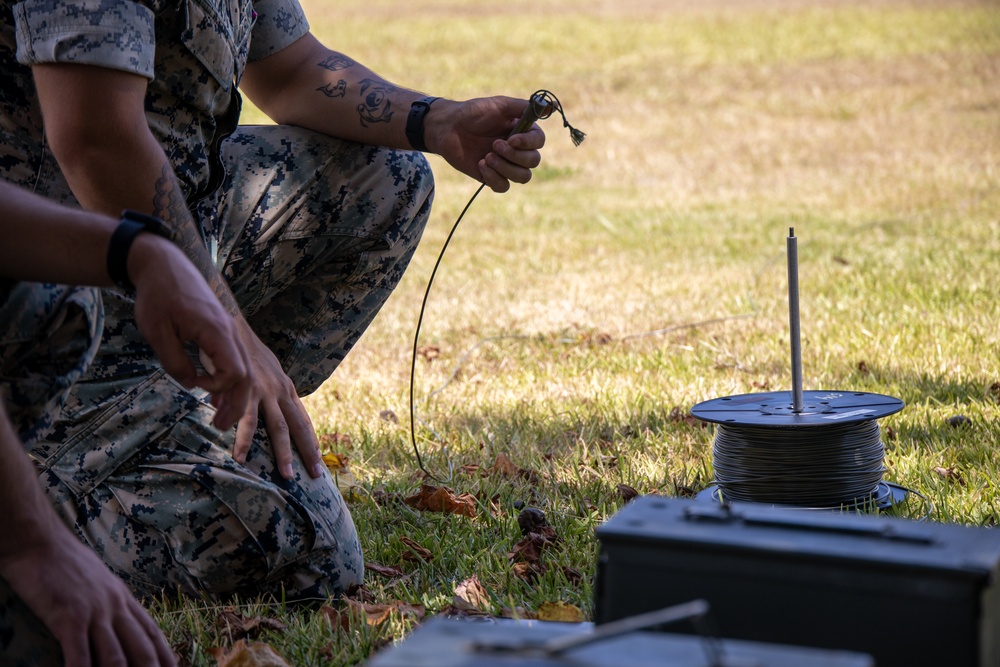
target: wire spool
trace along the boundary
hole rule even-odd
[[[883,482],[884,448],[877,419],[897,412],[903,408],[903,401],[892,397],[864,392],[808,391],[802,393],[802,406],[797,412],[792,392],[749,394],[714,399],[694,406],[691,412],[697,419],[718,424],[713,450],[716,485],[699,495],[717,500],[754,502],[812,508],[887,508],[907,498],[907,489]]]

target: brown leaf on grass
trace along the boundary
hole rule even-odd
[[[688,411],[678,406],[674,406],[669,414],[668,419],[670,422],[677,423],[683,423],[689,426],[703,428],[707,428],[708,424],[696,418]]]
[[[209,648],[207,652],[217,660],[217,667],[291,667],[269,644],[257,642],[251,644],[242,639],[234,643],[230,651],[220,648]]]
[[[401,555],[401,559],[405,561],[416,561],[431,562],[433,559],[433,553],[429,550],[410,538],[403,536],[400,540],[408,550]]]
[[[622,483],[617,485],[617,491],[625,504],[630,502],[640,495],[636,489],[626,484]]]
[[[340,629],[349,632],[351,623],[351,616],[348,609],[341,610],[324,604],[320,609],[320,613],[328,620],[334,630]]]
[[[954,467],[934,467],[932,472],[934,472],[943,479],[957,483],[962,486],[966,485],[964,479],[960,472]]]
[[[519,578],[531,584],[535,583],[539,577],[545,573],[548,568],[544,564],[537,562],[515,562],[512,567],[513,574]]]
[[[489,596],[476,575],[474,575],[464,580],[456,586],[453,605],[457,608],[465,611],[474,610],[485,611],[489,605]]]
[[[359,486],[356,480],[347,465],[349,457],[345,454],[341,453],[329,453],[322,455],[322,460],[334,478],[339,491],[346,498],[355,493],[355,489]]]
[[[573,605],[560,601],[555,602],[547,602],[540,605],[537,611],[537,620],[574,623],[584,622],[585,618],[581,610]]]
[[[344,598],[362,602],[373,603],[377,600],[374,594],[362,584],[352,584],[344,593]]]
[[[400,577],[406,574],[397,566],[387,566],[374,562],[370,561],[365,563],[365,570],[370,571],[381,576],[391,578]]]
[[[497,455],[491,470],[493,472],[509,479],[522,479],[531,484],[536,484],[540,481],[540,477],[538,473],[532,470],[521,467],[514,463],[512,459],[503,452]]]
[[[569,584],[575,586],[580,585],[584,579],[583,574],[574,568],[567,566],[561,566],[561,569]]]
[[[449,514],[458,514],[472,518],[476,517],[476,506],[475,499],[471,494],[465,493],[458,495],[451,489],[447,487],[437,487],[423,483],[419,492],[404,499],[405,503],[421,511],[431,511]]]
[[[472,476],[479,474],[481,470],[481,465],[473,463],[463,465],[458,468],[458,472]]]
[[[554,530],[551,526],[546,525],[538,529],[540,532],[531,532],[515,544],[512,550],[507,555],[512,563],[521,562],[539,562],[543,550],[558,543],[559,539]]]
[[[418,621],[425,617],[426,611],[422,605],[414,605],[398,600],[388,604],[381,604],[365,603],[350,599],[346,599],[346,608],[340,609],[324,605],[320,611],[328,620],[334,629],[349,630],[354,621],[362,621],[369,626],[378,626],[384,623],[395,612],[406,618]]]
[[[501,617],[503,618],[523,620],[533,620],[537,619],[537,614],[529,609],[520,606],[514,608],[504,607],[501,611]]]
[[[428,362],[432,361],[440,356],[440,347],[432,345],[419,346],[416,352]]]
[[[491,614],[475,609],[463,609],[451,604],[449,604],[438,611],[436,615],[446,618],[473,619],[477,619],[492,618]]]
[[[282,631],[287,630],[287,625],[276,619],[261,617],[249,618],[239,613],[234,609],[228,608],[223,610],[216,616],[216,622],[219,627],[224,629],[233,639],[255,639],[263,632],[267,630]]]
[[[319,442],[322,449],[337,450],[353,450],[353,445],[351,437],[347,434],[336,432],[332,433],[323,433],[318,435]]]

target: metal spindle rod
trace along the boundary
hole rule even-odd
[[[787,243],[790,338],[791,356],[793,412],[797,414],[803,411],[802,366],[800,332],[798,277],[797,239],[794,232],[794,228],[790,228]]]

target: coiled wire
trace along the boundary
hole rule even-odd
[[[876,493],[884,473],[884,449],[877,420],[817,426],[769,427],[718,425],[713,448],[713,462],[716,481],[724,499],[728,501],[745,501],[811,507],[835,507],[865,503]]]

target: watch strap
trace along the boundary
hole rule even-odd
[[[121,221],[112,234],[108,246],[106,261],[108,275],[116,285],[123,289],[134,290],[134,286],[128,275],[127,266],[128,253],[134,240],[140,233],[149,232],[168,239],[172,239],[172,233],[159,218],[130,210],[124,210],[121,215]]]
[[[424,119],[432,104],[439,98],[427,96],[412,103],[407,120],[405,129],[405,133],[413,149],[423,152],[427,151],[424,135]]]

